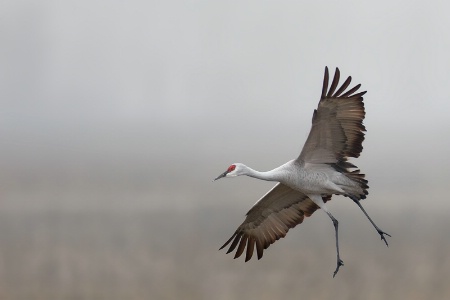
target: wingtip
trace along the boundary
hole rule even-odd
[[[340,72],[338,68],[336,68],[334,76],[329,90],[327,94],[325,90],[326,96],[327,97],[331,97],[335,91],[339,83],[340,76]]]
[[[219,249],[219,251],[223,249],[228,245],[228,240],[226,243],[222,245]]]
[[[231,236],[232,237],[228,239],[219,249],[220,250],[222,250],[224,248],[236,237],[237,233],[236,232]],[[230,245],[230,248],[227,253],[227,254],[231,252],[234,248],[235,246],[235,244],[233,248],[234,241],[231,247]]]
[[[321,97],[322,98],[326,97],[326,95],[328,87],[329,76],[328,67],[326,66],[325,68],[323,84],[322,90]]]
[[[363,91],[365,92],[356,93],[358,94],[351,95],[351,97],[359,98],[363,98],[361,97],[367,93],[367,91]]]
[[[329,76],[329,71],[328,66],[325,66],[324,75],[324,77],[328,79],[328,78]],[[328,82],[328,81],[327,79],[327,84]]]
[[[361,84],[358,84],[352,88],[344,93],[339,97],[345,98],[354,97],[356,96],[351,94],[355,93],[361,86]]]

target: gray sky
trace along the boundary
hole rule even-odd
[[[365,97],[367,134],[362,157],[354,161],[370,179],[371,195],[379,205],[405,206],[412,203],[422,208],[433,208],[445,203],[446,187],[450,174],[449,152],[450,108],[448,92],[450,63],[449,4],[444,1],[379,1],[371,5],[361,1],[315,2],[285,1],[2,1],[0,12],[0,165],[3,178],[16,180],[17,174],[53,170],[73,175],[99,172],[114,173],[119,169],[142,177],[155,194],[174,193],[196,195],[193,189],[205,189],[211,195],[237,190],[262,195],[269,186],[241,178],[212,184],[211,180],[233,162],[242,162],[261,170],[273,168],[297,156],[309,131],[312,112],[318,102],[325,66],[340,68],[342,77],[349,75],[368,92]],[[191,197],[187,206],[216,201]],[[252,205],[257,198],[242,200],[245,206]],[[153,205],[158,206],[158,197],[154,197]]]

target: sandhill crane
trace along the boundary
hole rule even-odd
[[[231,252],[238,246],[234,258],[240,257],[247,245],[245,261],[251,260],[256,245],[258,260],[263,256],[263,251],[280,238],[285,237],[289,229],[303,222],[305,216],[309,218],[319,207],[328,214],[334,224],[337,256],[337,265],[332,277],[336,275],[343,263],[340,257],[338,235],[338,221],[329,211],[325,203],[330,200],[333,194],[342,195],[350,198],[356,203],[380,235],[382,240],[388,245],[385,235],[390,236],[375,224],[361,205],[360,200],[366,198],[368,186],[368,182],[365,177],[355,165],[346,160],[350,157],[358,158],[362,150],[365,128],[362,123],[365,116],[363,96],[366,92],[354,93],[360,88],[359,84],[345,92],[351,81],[351,77],[347,78],[340,88],[336,91],[339,82],[340,72],[337,67],[329,90],[328,91],[329,76],[328,69],[326,66],[324,77],[321,97],[317,108],[313,113],[311,130],[299,157],[284,164],[270,171],[260,172],[252,169],[241,163],[234,163],[223,173],[214,179],[244,175],[264,180],[279,182],[256,203],[248,212],[244,222],[240,225],[232,236],[220,249],[231,243],[227,253]]]

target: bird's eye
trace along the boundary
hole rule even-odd
[[[227,172],[231,172],[231,171],[235,170],[236,166],[234,165],[233,165],[229,166],[229,168],[227,170]]]

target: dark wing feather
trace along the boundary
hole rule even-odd
[[[259,200],[250,210],[247,214],[245,221],[240,225],[233,235],[220,249],[222,249],[231,243],[227,253],[232,252],[238,246],[234,258],[240,257],[247,246],[245,261],[251,260],[256,245],[257,256],[259,260],[263,255],[263,250],[267,248],[277,240],[285,236],[290,229],[303,222],[304,217],[312,215],[319,207],[303,193],[294,190],[280,183],[279,183]],[[331,199],[331,195],[322,197],[325,202]]]
[[[366,92],[355,93],[360,87],[360,83],[345,93],[344,92],[351,82],[351,77],[348,77],[341,87],[334,93],[338,85],[340,74],[339,69],[336,70],[330,89],[328,91],[328,83],[329,79],[328,68],[325,68],[325,72],[321,98],[318,107],[314,112],[312,122],[312,128],[298,160],[305,163],[326,163],[337,164],[342,167],[345,163],[348,157],[358,157],[363,149],[362,144],[364,137],[365,128],[362,123],[365,116],[363,100],[363,96]]]

